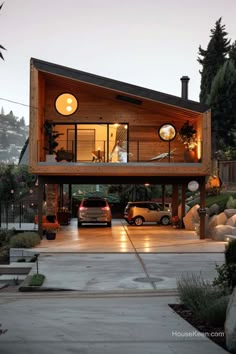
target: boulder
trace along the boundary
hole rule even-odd
[[[236,225],[236,214],[230,217],[229,218],[226,223],[226,225],[229,225],[235,227]]]
[[[229,218],[233,216],[234,215],[236,215],[236,209],[225,209],[224,212],[226,214],[227,218]]]
[[[199,223],[200,219],[198,212],[198,210],[200,206],[197,204],[190,209],[183,219],[184,224],[185,228],[185,229],[195,231],[195,225]]]
[[[182,217],[182,205],[181,203],[178,207],[178,215],[181,220]],[[190,209],[189,205],[185,204],[185,216]]]
[[[212,231],[211,237],[216,241],[225,241],[224,236],[227,235],[232,235],[232,231],[233,227],[229,225],[217,225]]]
[[[224,212],[221,213],[216,216],[217,225],[222,225],[226,224],[226,223],[228,219],[228,218]]]
[[[225,326],[226,345],[228,350],[233,353],[236,353],[236,288],[234,288],[234,290],[230,298],[227,308]]]
[[[219,213],[220,209],[219,205],[217,204],[212,204],[209,208],[208,213],[210,216],[215,215],[217,215]]]

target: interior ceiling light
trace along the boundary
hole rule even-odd
[[[77,98],[73,95],[69,93],[63,93],[58,96],[55,101],[55,107],[58,113],[62,115],[68,116],[73,114],[74,113],[75,113],[78,108],[78,102]]]

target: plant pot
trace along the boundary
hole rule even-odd
[[[47,154],[46,157],[46,162],[50,162],[51,163],[56,162],[56,155],[54,154]]]
[[[185,150],[184,155],[184,161],[188,163],[194,162],[195,160],[195,151],[193,150]]]
[[[46,239],[49,240],[55,240],[56,238],[56,232],[52,232],[48,231],[46,233]]]

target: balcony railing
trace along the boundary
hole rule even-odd
[[[188,162],[197,163],[201,162],[203,152],[201,140],[199,141],[197,147],[191,152],[187,152],[182,144],[178,142],[169,144],[164,142],[133,140],[128,142],[126,141],[115,145],[114,142],[108,142],[105,140],[98,140],[94,141],[88,140],[84,140],[79,142],[67,140],[59,140],[55,153],[49,158],[42,142],[38,141],[38,162],[64,162],[89,163],[93,162],[114,163],[129,163],[133,162],[148,163],[181,163]]]

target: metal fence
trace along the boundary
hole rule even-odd
[[[38,206],[37,201],[34,202],[30,201],[30,203],[24,201],[21,201],[17,202],[0,202],[0,228],[8,229],[8,225],[11,224],[16,224],[17,228],[21,228],[21,225],[26,223],[30,223],[30,224],[34,223],[34,217],[38,212]]]

